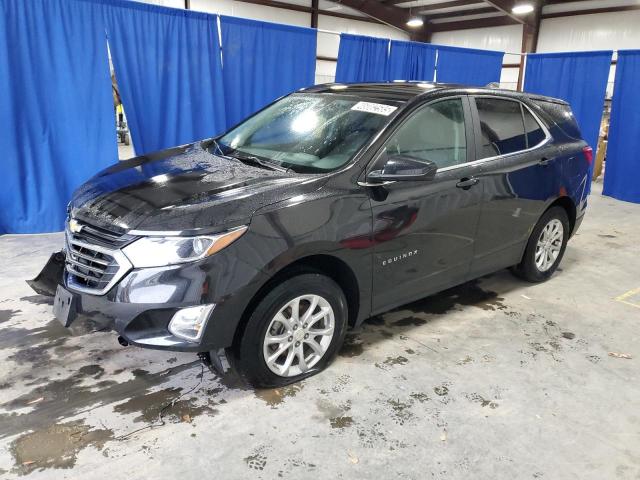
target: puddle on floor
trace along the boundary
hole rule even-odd
[[[303,388],[303,383],[297,383],[283,387],[270,389],[255,389],[255,396],[263,401],[272,408],[275,408],[283,402],[286,397],[295,397]]]
[[[398,310],[403,310],[407,309],[417,313],[424,313],[442,315],[452,310],[456,305],[477,307],[487,311],[505,310],[508,307],[503,303],[504,299],[495,292],[482,289],[479,285],[479,281],[475,280],[466,283],[433,295],[399,308]]]
[[[36,470],[51,468],[72,468],[75,464],[78,453],[86,447],[91,446],[100,450],[104,447],[105,442],[113,438],[113,432],[108,429],[101,429],[91,430],[89,426],[80,421],[62,424],[54,424],[44,429],[35,431],[21,436],[11,444],[10,449],[15,461],[16,469],[19,474],[24,475]]]
[[[153,374],[141,369],[131,371],[135,378],[119,383],[109,380],[97,382],[88,382],[87,379],[97,379],[100,375],[100,368],[89,364],[67,378],[54,380],[37,386],[30,391],[0,405],[3,410],[11,411],[31,406],[32,410],[26,414],[8,413],[0,414],[0,422],[3,426],[0,432],[0,439],[15,435],[28,430],[38,430],[54,421],[74,416],[90,406],[95,407],[146,398],[153,388],[167,382],[173,376],[181,372],[189,370],[200,371],[198,359],[196,361],[177,366]],[[155,406],[149,408],[150,413]]]

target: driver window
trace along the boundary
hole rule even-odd
[[[422,160],[428,160],[436,164],[439,169],[464,163],[467,161],[467,154],[463,106],[460,98],[441,101],[423,107],[404,123],[392,136],[387,143],[386,150],[387,155],[401,155],[413,157]]]

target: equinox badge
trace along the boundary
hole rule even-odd
[[[388,258],[382,262],[382,266],[386,266],[386,265],[400,261],[416,255],[418,254],[418,249],[411,251],[403,253],[393,257]]]

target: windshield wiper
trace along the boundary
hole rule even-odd
[[[216,149],[220,155],[225,156],[225,155],[220,145],[216,139],[212,139],[213,144],[215,145]]]
[[[283,172],[287,172],[288,169],[280,166],[272,162],[265,160],[253,155],[243,153],[236,150],[230,154],[232,157],[237,159],[245,163],[255,164],[272,170]]]

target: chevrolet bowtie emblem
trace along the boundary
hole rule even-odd
[[[73,233],[78,233],[82,230],[83,226],[77,222],[78,221],[74,219],[70,219],[69,224],[69,230]]]

